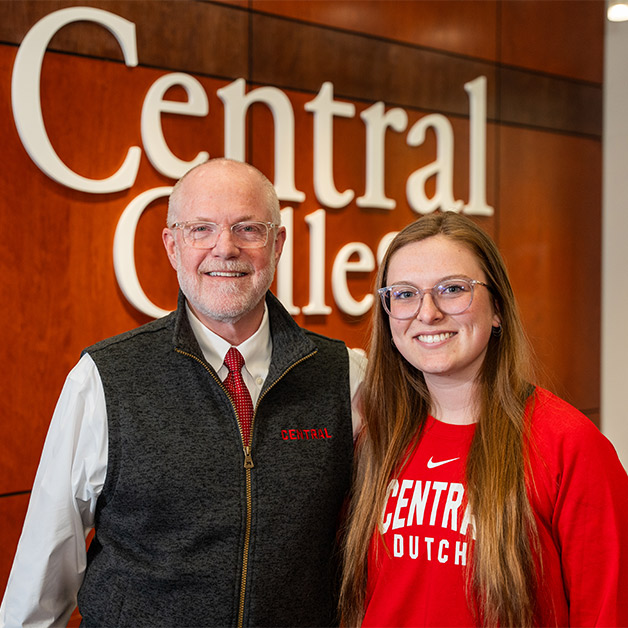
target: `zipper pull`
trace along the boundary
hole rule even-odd
[[[244,467],[246,469],[250,469],[254,467],[253,461],[251,455],[251,447],[246,445],[243,449],[245,454]]]

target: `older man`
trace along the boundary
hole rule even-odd
[[[269,290],[286,236],[272,183],[250,165],[219,158],[192,169],[173,187],[163,239],[170,262],[176,270],[181,290],[177,310],[166,317],[88,348],[66,382],[51,424],[14,565],[0,613],[1,625],[65,625],[77,598],[85,626],[322,626],[336,623],[336,529],[349,484],[353,442],[352,399],[360,381],[360,359],[342,343],[300,329]],[[86,558],[84,537],[91,526],[96,530]]]

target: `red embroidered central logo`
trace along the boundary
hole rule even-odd
[[[330,439],[333,437],[328,433],[327,428],[317,429],[319,428],[314,428],[310,429],[291,429],[281,430],[281,436],[283,440],[315,440]]]

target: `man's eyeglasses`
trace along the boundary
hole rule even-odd
[[[489,288],[486,283],[477,280],[459,279],[455,278],[441,281],[428,290],[423,290],[414,286],[405,284],[397,284],[377,289],[385,310],[390,317],[403,320],[413,318],[417,315],[422,305],[424,294],[429,293],[436,307],[444,314],[454,315],[463,313],[470,307],[473,299],[474,285],[481,285]]]
[[[210,249],[215,246],[222,231],[226,229],[230,230],[233,243],[239,248],[261,248],[267,244],[269,231],[273,228],[280,226],[270,222],[246,221],[235,223],[229,226],[220,225],[216,223],[200,221],[193,222],[176,222],[171,225],[170,229],[180,229],[184,242],[191,247],[199,249]]]

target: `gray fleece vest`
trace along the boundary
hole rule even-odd
[[[353,451],[347,350],[344,344],[300,329],[271,293],[267,295],[273,344],[271,367],[255,411],[250,456],[245,455],[232,402],[213,369],[206,363],[190,327],[181,296],[177,312],[87,349],[97,366],[104,386],[108,418],[109,456],[106,480],[96,511],[96,533],[88,553],[88,565],[78,604],[86,626],[328,626],[336,624],[337,554],[336,537],[339,515],[349,487]]]

